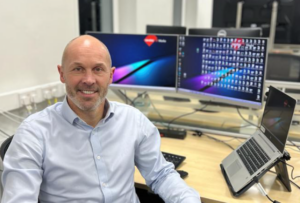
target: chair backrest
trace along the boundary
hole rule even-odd
[[[4,160],[4,157],[7,150],[13,138],[13,135],[9,137],[1,144],[0,151],[0,155],[2,160]]]

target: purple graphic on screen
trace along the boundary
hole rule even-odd
[[[184,84],[189,87],[191,88],[192,86],[193,90],[199,90],[205,87],[210,86],[211,86],[210,89],[212,89],[217,88],[213,86],[212,83],[216,83],[220,82],[217,80],[222,78],[222,79],[226,78],[227,79],[231,79],[231,75],[229,74],[227,74],[230,72],[232,68],[230,69],[217,71],[206,74],[201,75],[193,77],[184,81]]]
[[[113,82],[117,81],[125,76],[131,72],[135,70],[143,65],[149,61],[148,59],[146,60],[145,60],[137,62],[123,66],[119,67],[116,68],[113,78]]]

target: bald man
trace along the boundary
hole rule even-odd
[[[65,48],[62,59],[62,64],[57,66],[61,82],[65,83],[67,94],[65,100],[28,117],[19,127],[5,156],[2,182],[4,189],[2,203],[38,202],[38,198],[41,203],[56,203],[60,202],[71,203],[139,203],[134,186],[134,172],[136,166],[144,177],[148,186],[166,202],[179,203],[200,203],[200,198],[197,192],[186,185],[174,169],[174,165],[165,160],[160,151],[160,138],[157,128],[139,111],[131,106],[106,100],[106,95],[112,80],[115,69],[111,64],[111,57],[105,45],[92,36],[85,35],[73,39]]]

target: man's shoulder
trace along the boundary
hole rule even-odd
[[[60,109],[62,104],[63,103],[59,102],[55,104],[47,107],[46,108],[27,117],[24,121],[24,123],[30,123],[40,121],[46,121],[44,122],[50,121],[55,117],[60,115]]]
[[[118,111],[118,110],[122,111],[123,110],[136,112],[138,112],[136,113],[141,112],[135,108],[134,107],[127,104],[122,103],[114,101],[109,101],[111,107],[113,111]]]

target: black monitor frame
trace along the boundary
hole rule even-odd
[[[185,35],[186,33],[186,27],[180,26],[170,26],[154,25],[147,25],[146,28],[146,33],[149,34],[172,34]]]
[[[232,28],[191,28],[188,30],[188,34],[191,35],[211,36],[233,37],[258,37],[262,36],[262,29],[260,28],[238,28],[240,29]]]

